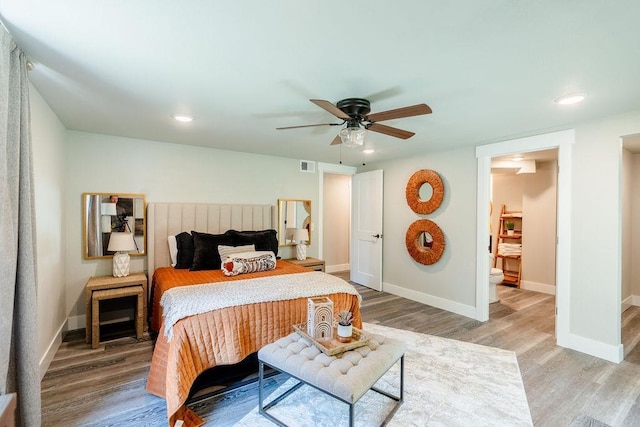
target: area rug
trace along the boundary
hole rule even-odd
[[[532,421],[515,353],[499,349],[418,333],[365,323],[364,330],[401,340],[409,346],[405,356],[405,391],[404,402],[389,421],[388,426],[532,426]],[[320,426],[333,427],[348,425],[348,405],[305,385],[271,408],[269,412],[289,426]],[[394,401],[370,390],[355,406],[355,426],[376,426],[382,423],[395,405]],[[399,380],[399,364],[395,364],[375,385],[397,395]],[[275,425],[260,415],[257,406],[236,425],[250,427]],[[297,383],[295,379],[289,379],[264,400],[269,402]]]

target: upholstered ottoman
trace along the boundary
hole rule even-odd
[[[390,414],[391,417],[403,400],[404,372],[404,353],[407,347],[401,342],[381,335],[371,334],[367,345],[332,356],[325,355],[309,340],[295,332],[264,347],[258,352],[259,366],[259,413],[281,426],[286,425],[266,411],[303,385],[307,384],[344,402],[349,405],[349,425],[354,426],[354,405],[370,389],[382,394],[398,402]],[[301,381],[292,388],[265,406],[263,392],[264,364],[287,374]],[[373,385],[400,359],[400,372],[399,395],[395,396],[383,390],[378,389]]]

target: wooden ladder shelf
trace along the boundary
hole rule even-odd
[[[504,283],[520,287],[522,264],[522,211],[515,211],[507,210],[504,204],[502,206],[499,221],[499,229],[497,242],[494,252],[494,268],[497,268],[499,259],[504,275]],[[514,226],[511,233],[508,229],[507,224],[511,222]]]

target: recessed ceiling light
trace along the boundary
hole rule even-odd
[[[554,102],[561,105],[569,105],[579,103],[583,101],[586,97],[586,94],[580,93],[576,93],[578,94],[573,94],[562,96],[558,98],[555,99]]]
[[[364,152],[362,153],[369,154],[373,153],[376,151],[373,149],[366,149],[362,151]]]
[[[172,117],[176,120],[182,122],[189,122],[193,121],[193,117],[189,115],[183,114],[173,114]]]

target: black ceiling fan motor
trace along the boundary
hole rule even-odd
[[[370,107],[370,103],[368,100],[360,98],[349,98],[337,102],[336,107],[348,115],[353,118],[357,118],[361,120],[365,118],[371,111]]]

